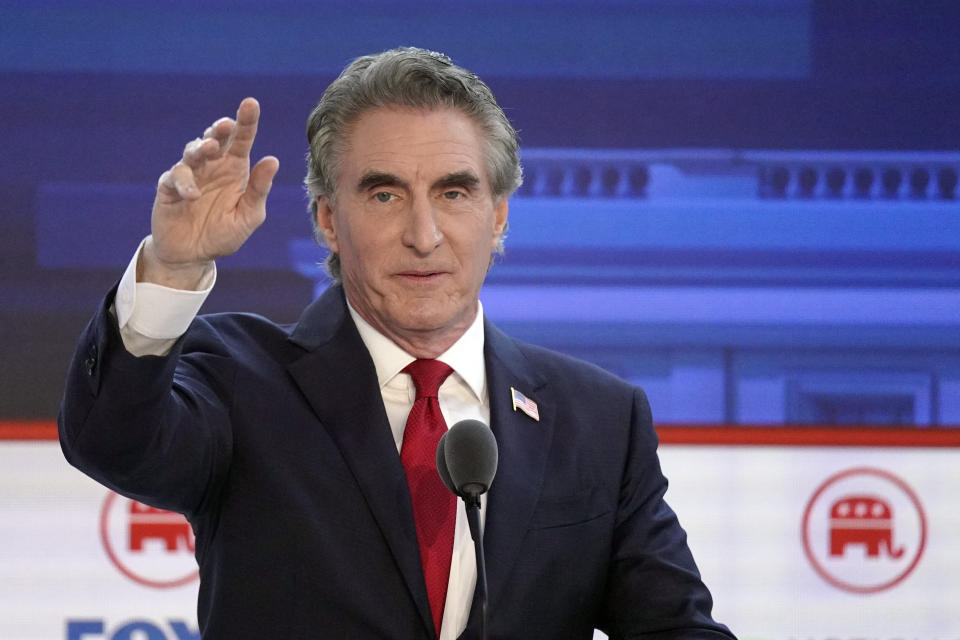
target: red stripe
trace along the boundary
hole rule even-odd
[[[657,429],[661,444],[668,445],[759,446],[822,446],[891,447],[960,447],[960,428],[898,427],[860,427],[812,425],[800,426],[685,425],[660,425]],[[55,421],[40,421],[21,420],[17,421],[0,421],[0,441],[17,441],[58,440],[57,427]]]
[[[0,421],[0,441],[11,440],[58,440],[58,435],[56,421],[24,420],[18,421]]]
[[[827,447],[831,446],[880,447],[960,447],[960,428],[898,427],[858,426],[859,427],[810,425],[800,426],[734,426],[712,425],[707,426],[663,425],[657,429],[661,444],[674,445],[768,446],[812,446]]]

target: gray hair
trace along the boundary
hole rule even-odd
[[[304,181],[310,200],[310,208],[315,236],[319,244],[325,244],[318,224],[317,197],[325,195],[334,203],[338,171],[351,125],[367,110],[381,107],[398,106],[428,109],[439,107],[451,107],[459,109],[479,126],[485,138],[487,169],[494,199],[510,196],[523,183],[517,134],[487,85],[473,73],[454,64],[450,58],[440,53],[414,47],[403,47],[355,59],[326,90],[307,120],[306,132],[310,148],[307,158],[307,174]],[[339,254],[332,252],[327,256],[326,269],[334,280],[341,281]],[[502,235],[496,251],[502,253]]]

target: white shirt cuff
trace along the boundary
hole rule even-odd
[[[216,278],[216,266],[212,265],[206,269],[196,290],[180,290],[149,283],[136,283],[137,266],[144,244],[144,239],[136,251],[120,281],[115,300],[115,309],[122,340],[127,350],[134,355],[163,355],[187,329],[215,284]]]

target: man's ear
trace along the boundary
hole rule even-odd
[[[333,252],[338,253],[339,249],[333,211],[329,197],[325,195],[320,195],[316,197],[317,212],[317,228],[319,233],[323,238],[326,245]]]
[[[499,201],[495,204],[494,211],[493,238],[493,245],[492,249],[495,250],[500,242],[503,235],[506,230],[508,218],[509,206],[507,197],[500,197]]]

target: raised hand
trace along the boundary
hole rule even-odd
[[[274,156],[265,156],[250,169],[250,153],[257,131],[260,109],[256,99],[246,98],[239,106],[236,119],[222,118],[207,128],[202,138],[197,138],[186,145],[182,159],[160,177],[151,220],[152,233],[143,250],[138,270],[138,280],[183,289],[195,288],[206,266],[217,258],[234,253],[264,220],[266,215],[265,203],[279,164]]]

